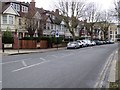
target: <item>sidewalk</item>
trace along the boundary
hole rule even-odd
[[[117,79],[117,74],[116,76],[117,72],[116,74],[117,70],[115,69],[117,69],[118,55],[118,50],[117,50],[114,55],[111,65],[110,70],[108,81],[108,86],[107,87],[111,88],[111,83],[115,83]]]
[[[4,55],[2,56],[8,55],[12,55],[23,54],[36,53],[50,52],[51,51],[64,50],[65,48],[66,47],[62,47],[60,48],[56,49],[58,48],[54,48],[42,49],[19,49],[19,53],[18,50],[10,49],[5,49],[3,53],[1,49],[0,54]]]
[[[98,81],[95,86],[95,88],[110,88],[110,84],[111,82],[115,82],[116,80],[116,65],[118,58],[118,50],[115,50],[109,57],[106,63],[105,64],[105,65],[101,73],[100,74]]]

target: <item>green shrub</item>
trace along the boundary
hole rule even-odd
[[[55,44],[61,44],[63,40],[63,37],[57,37],[59,38],[53,37],[52,38],[52,42]]]
[[[8,27],[7,30],[3,33],[2,38],[2,43],[9,44],[15,43],[14,42],[14,38],[11,31],[8,30]]]
[[[40,37],[24,37],[20,40],[37,40],[38,43],[40,41]]]

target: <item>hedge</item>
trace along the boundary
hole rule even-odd
[[[11,31],[6,30],[3,34],[2,37],[2,43],[6,44],[10,44],[14,43],[14,38]]]
[[[57,44],[57,38],[55,37],[43,36],[41,37],[25,37],[21,39],[24,40],[37,40],[39,42],[41,40],[47,40],[49,44],[50,42],[51,44],[51,42],[55,44]],[[62,43],[62,42],[64,38],[63,37],[59,37],[58,40],[58,44]]]

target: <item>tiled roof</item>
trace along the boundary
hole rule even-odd
[[[5,6],[1,5],[3,6],[2,9],[2,13],[11,5],[9,4],[7,5],[3,5]]]

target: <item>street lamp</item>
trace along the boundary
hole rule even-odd
[[[17,31],[18,35],[18,54],[19,52],[19,27]]]

